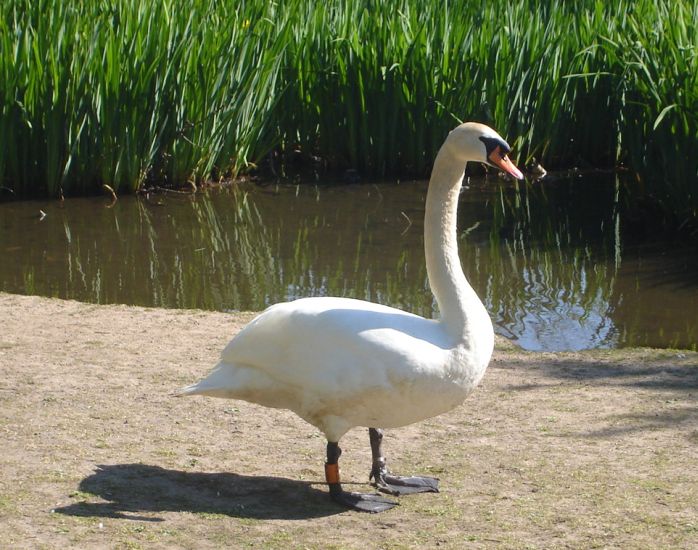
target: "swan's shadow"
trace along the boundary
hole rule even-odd
[[[81,502],[55,509],[56,513],[76,516],[107,517],[148,521],[163,521],[159,518],[138,514],[144,512],[158,512],[183,511],[195,513],[221,514],[237,517],[264,519],[302,519],[332,515],[344,511],[331,501],[327,493],[312,487],[310,482],[263,476],[256,477],[227,473],[199,473],[165,469],[157,466],[140,464],[99,465],[95,473],[83,479],[78,487],[81,492],[97,495],[107,501],[97,503]]]

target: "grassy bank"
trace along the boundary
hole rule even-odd
[[[535,354],[520,352],[501,340],[481,386],[457,409],[428,421],[385,432],[389,467],[397,473],[435,475],[441,479],[441,493],[399,497],[400,506],[378,516],[348,512],[329,501],[324,480],[325,441],[317,431],[288,411],[267,409],[244,402],[204,398],[172,398],[172,391],[201,377],[215,362],[221,348],[251,315],[93,305],[0,293],[0,376],[0,426],[3,436],[0,485],[1,548],[165,548],[380,549],[435,548],[444,549],[693,548],[698,530],[695,507],[698,496],[698,472],[695,465],[698,430],[695,394],[698,383],[698,353],[666,350],[597,350],[583,353]],[[367,492],[371,457],[366,430],[354,429],[342,439],[342,475],[349,489]]]
[[[536,156],[549,166],[626,164],[639,175],[631,193],[638,200],[661,206],[661,214],[677,225],[698,218],[698,54],[695,42],[698,8],[693,2],[660,0],[564,3],[538,1],[513,4],[504,1],[439,3],[419,1],[386,2],[351,0],[314,5],[300,0],[237,3],[212,0],[165,1],[150,5],[130,0],[58,3],[39,0],[11,0],[0,5],[0,184],[19,195],[87,193],[107,183],[119,192],[137,189],[148,182],[175,183],[234,175],[276,151],[279,159],[319,157],[327,168],[355,168],[365,175],[426,176],[435,152],[447,131],[461,118],[487,121],[514,140],[521,161]]]

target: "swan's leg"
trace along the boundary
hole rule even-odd
[[[339,472],[338,461],[341,454],[341,450],[337,442],[328,442],[327,447],[327,461],[325,465],[326,480],[328,484],[331,498],[336,502],[354,510],[375,513],[387,510],[397,505],[398,503],[383,497],[377,494],[367,494],[351,492],[347,492],[342,489],[339,477]]]
[[[382,447],[383,433],[381,429],[373,428],[369,428],[369,434],[371,446],[373,462],[371,473],[369,479],[374,479],[374,484],[378,490],[394,495],[399,495],[424,492],[438,492],[438,479],[430,477],[403,477],[391,475],[386,466],[386,460],[382,451]]]

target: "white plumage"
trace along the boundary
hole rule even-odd
[[[439,306],[441,319],[433,320],[375,303],[343,298],[306,298],[269,307],[239,332],[223,351],[219,363],[209,375],[198,383],[180,390],[180,394],[197,394],[245,400],[270,407],[290,409],[323,432],[330,443],[336,443],[351,427],[389,428],[402,426],[446,412],[458,405],[482,378],[492,353],[494,337],[491,321],[484,307],[462,272],[457,250],[456,215],[458,198],[466,161],[477,161],[498,166],[515,177],[523,177],[506,156],[510,147],[491,128],[475,123],[466,123],[452,130],[437,156],[428,190],[425,215],[425,251],[429,281]],[[374,447],[374,470],[378,452]]]
[[[290,409],[325,433],[329,441],[337,441],[353,426],[399,427],[447,411],[462,401],[463,395],[459,382],[469,384],[455,368],[447,373],[448,365],[454,362],[454,343],[437,323],[396,309],[357,300],[338,298],[307,298],[292,302],[274,305],[246,326],[225,348],[219,364],[208,377],[184,392],[228,398],[242,399],[271,407]],[[466,373],[467,377],[478,377],[480,373]]]

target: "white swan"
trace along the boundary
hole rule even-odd
[[[244,400],[271,407],[289,409],[327,435],[326,479],[333,500],[353,509],[375,512],[393,507],[395,502],[376,495],[343,492],[340,483],[338,466],[340,438],[352,427],[368,426],[373,457],[372,476],[378,489],[393,494],[439,490],[434,478],[402,478],[388,474],[381,447],[382,429],[403,426],[449,411],[461,403],[482,379],[493,350],[494,334],[488,313],[462,272],[457,246],[456,221],[457,205],[466,163],[473,160],[492,165],[519,179],[523,176],[507,157],[510,147],[493,129],[478,123],[464,123],[451,131],[436,157],[428,189],[424,225],[424,238],[428,278],[442,317],[432,320],[379,304],[344,298],[321,297],[307,298],[271,306],[240,331],[223,350],[219,363],[205,379],[178,392],[182,395],[196,394]]]

